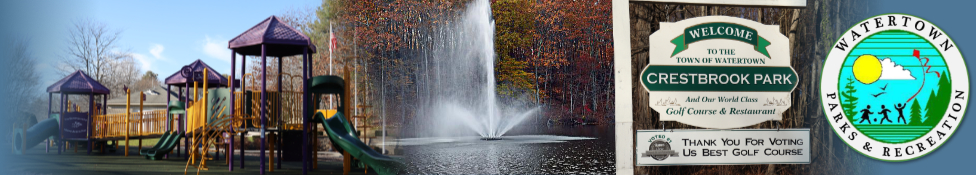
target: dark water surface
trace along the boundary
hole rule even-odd
[[[406,169],[409,174],[584,174],[611,174],[614,170],[614,146],[613,125],[609,126],[558,126],[538,128],[530,133],[515,133],[504,136],[498,140],[483,140],[478,137],[413,138],[399,140],[404,149],[404,158],[408,166]]]

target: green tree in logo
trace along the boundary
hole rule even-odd
[[[943,71],[939,80],[937,90],[933,90],[930,94],[928,101],[926,105],[926,118],[922,124],[928,126],[933,126],[937,125],[942,118],[948,108],[950,98],[951,94],[951,86],[948,75]]]
[[[908,125],[921,125],[922,116],[921,113],[921,109],[917,99],[918,98],[914,99],[912,105],[910,109],[911,110]]]
[[[844,87],[845,91],[841,92],[842,101],[841,105],[844,110],[845,115],[851,120],[855,120],[853,116],[857,115],[856,107],[858,98],[853,94],[857,91],[853,85],[854,81],[852,77],[847,78],[848,82]]]

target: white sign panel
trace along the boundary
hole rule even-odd
[[[781,120],[783,112],[791,106],[791,92],[799,82],[799,78],[790,65],[789,42],[788,38],[781,34],[777,25],[765,25],[751,20],[725,16],[707,16],[688,19],[673,23],[665,22],[660,23],[661,29],[649,36],[649,63],[638,76],[641,84],[649,94],[649,104],[653,109],[661,114],[661,121],[675,121],[700,127],[722,129],[739,128],[770,120]]]
[[[810,164],[810,150],[809,129],[783,129],[778,131],[774,129],[744,129],[740,130],[640,130],[636,132],[636,158],[638,166],[696,165],[726,165],[749,164]]]

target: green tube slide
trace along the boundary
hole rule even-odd
[[[16,154],[24,154],[22,150],[30,149],[45,140],[52,137],[57,136],[58,132],[59,124],[57,118],[50,118],[37,123],[29,128],[25,132],[21,129],[14,129],[14,132],[11,143],[13,152]]]

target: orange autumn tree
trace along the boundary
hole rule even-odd
[[[531,53],[532,45],[537,36],[535,32],[535,11],[532,9],[534,5],[533,1],[513,0],[496,0],[491,3],[492,14],[495,21],[495,50],[497,57],[497,64],[495,67],[499,94],[514,97],[524,95],[519,91],[536,94],[536,78],[534,73],[529,72],[529,60],[536,59]],[[531,95],[532,98],[537,98],[539,95]]]
[[[589,116],[610,116],[613,108],[612,83],[612,47],[610,24],[610,1],[585,0],[569,1],[545,0],[530,1],[512,0],[491,0],[492,17],[495,21],[496,82],[500,96],[511,98],[527,98],[548,108],[546,115],[557,119],[579,117],[583,114]],[[435,73],[427,67],[428,56],[425,52],[436,48],[441,26],[450,26],[458,20],[468,4],[469,0],[410,1],[406,0],[393,0],[380,2],[345,0],[326,0],[316,11],[317,20],[311,24],[309,35],[320,49],[314,56],[316,75],[324,74],[328,53],[329,23],[339,42],[331,64],[350,65],[369,91],[365,96],[378,103],[385,103],[388,107],[384,109],[389,113],[413,114],[412,110],[423,104],[416,101],[431,94],[418,90],[430,83],[424,74]],[[612,121],[612,117],[602,117],[596,119]]]

